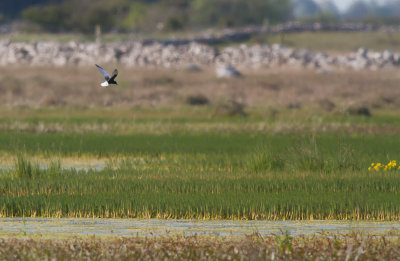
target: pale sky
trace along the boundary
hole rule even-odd
[[[353,1],[349,0],[333,0],[334,3],[335,1],[335,3],[341,11],[345,10]]]
[[[354,0],[333,0],[340,10],[343,11],[348,7],[354,2],[356,1]],[[386,0],[375,0],[375,2],[379,4],[382,4],[388,1]],[[365,1],[370,1],[368,0],[367,0]]]

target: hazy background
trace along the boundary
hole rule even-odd
[[[333,3],[336,4],[340,11],[344,11],[350,6],[356,2],[358,0],[332,0]],[[381,4],[386,4],[391,0],[379,0],[374,2]],[[318,0],[318,2],[323,2],[323,0]],[[364,0],[364,2],[368,2],[368,0]]]
[[[400,0],[355,0],[351,1],[345,0],[205,0],[83,0],[38,0],[34,1],[24,0],[17,1],[11,0],[1,0],[0,5],[0,25],[4,27],[8,25],[9,31],[50,32],[93,32],[95,26],[100,25],[104,32],[161,32],[190,31],[195,29],[232,27],[252,25],[273,24],[296,20],[307,22],[337,23],[342,22],[361,22],[379,25],[386,24],[400,24]]]

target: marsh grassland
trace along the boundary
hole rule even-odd
[[[371,163],[378,162],[386,163],[400,159],[398,131],[400,120],[397,116],[400,104],[397,76],[392,72],[337,72],[327,75],[305,70],[262,70],[237,80],[222,80],[213,78],[209,72],[187,73],[176,71],[138,71],[121,73],[121,86],[111,89],[100,89],[83,78],[87,73],[95,78],[96,71],[88,68],[77,69],[31,68],[22,76],[11,72],[25,68],[9,68],[2,72],[0,78],[13,75],[11,80],[2,82],[4,104],[0,112],[0,148],[3,166],[0,177],[0,215],[4,217],[20,216],[65,217],[129,217],[152,218],[239,219],[295,220],[321,219],[350,220],[400,220],[398,189],[400,182],[400,172],[395,167],[389,171],[367,170]],[[81,162],[100,161],[104,168],[74,168],[64,163],[65,159]],[[71,82],[81,78],[84,84],[78,86]],[[75,74],[74,80],[64,76]]]
[[[400,221],[400,170],[393,160],[400,160],[400,95],[398,71],[360,72],[334,71],[329,73],[292,69],[262,69],[246,72],[240,79],[216,79],[208,69],[196,73],[173,70],[138,70],[121,68],[119,86],[102,90],[94,79],[99,76],[95,68],[42,68],[8,67],[0,71],[0,89],[4,95],[0,96],[0,217],[68,217],[263,220],[357,220]],[[131,252],[119,252],[121,258],[199,258],[205,256],[225,259],[221,252],[237,259],[249,253],[257,255],[254,259],[295,259],[299,255],[329,259],[355,257],[365,243],[372,247],[359,255],[390,257],[398,254],[398,242],[359,235],[338,238],[286,239],[252,237],[240,242],[221,243],[218,239],[210,241],[196,238],[120,239],[111,242],[98,240],[59,241],[7,239],[0,241],[0,245],[5,245],[0,256],[7,258],[14,253],[24,253],[28,256],[59,255],[86,259],[85,248],[91,247],[93,256],[102,257],[106,248],[109,255],[122,248],[135,250]],[[390,161],[390,169],[368,167],[377,162],[387,165]],[[78,250],[70,252],[71,243]],[[144,245],[152,251],[139,247]]]
[[[2,171],[1,184],[1,216],[91,217],[187,218],[204,219],[244,219],[293,220],[314,219],[399,220],[400,207],[397,189],[400,184],[399,171],[367,171],[371,161],[397,157],[398,135],[383,136],[367,135],[345,137],[328,133],[299,136],[292,134],[277,135],[238,133],[206,133],[196,134],[180,133],[155,135],[145,134],[116,135],[110,134],[19,134],[12,138],[23,143],[19,145],[10,144],[5,150],[17,147],[23,148],[24,155],[18,154],[13,167]],[[106,159],[104,170],[78,170],[62,166],[58,159],[50,155],[66,156],[86,159],[102,157]],[[52,158],[47,168],[43,168],[27,155],[41,155]]]

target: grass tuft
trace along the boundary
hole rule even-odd
[[[281,171],[285,169],[286,162],[285,161],[283,157],[279,154],[275,154],[271,152],[266,148],[262,148],[264,149],[258,149],[258,151],[253,154],[249,161],[250,164],[249,169],[252,170],[256,172],[275,171]]]
[[[38,166],[31,163],[29,159],[25,158],[27,157],[20,153],[19,153],[15,162],[15,173],[16,177],[21,178],[26,178],[30,179],[37,175],[38,171],[39,173],[39,168]]]

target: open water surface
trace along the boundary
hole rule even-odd
[[[223,221],[175,220],[153,219],[86,219],[64,218],[59,219],[45,218],[0,218],[0,236],[13,235],[39,235],[60,236],[64,235],[85,236],[91,235],[112,236],[137,236],[176,234],[192,235],[197,234],[212,234],[224,236],[232,235],[237,236],[252,234],[256,232],[262,235],[282,234],[287,231],[291,236],[306,235],[325,232],[328,233],[340,233],[363,232],[373,234],[380,234],[394,230],[400,231],[400,222],[358,222],[336,221]]]

